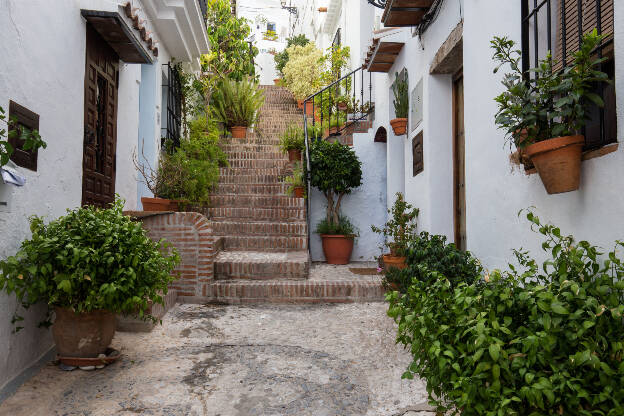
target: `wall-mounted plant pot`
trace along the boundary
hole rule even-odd
[[[584,136],[579,135],[554,138],[529,145],[525,149],[526,153],[533,163],[549,195],[573,191],[578,189],[580,184],[580,177],[582,149],[584,145]]]
[[[232,126],[231,129],[232,137],[235,138],[242,139],[246,138],[247,128],[246,126]]]
[[[407,118],[396,118],[389,121],[391,125],[395,135],[402,135],[406,134],[407,126]]]
[[[327,7],[319,7],[318,10],[318,12],[323,13],[327,13],[328,9]]]
[[[353,250],[354,242],[354,236],[338,235],[330,235],[322,234],[321,236],[323,250],[327,263],[339,265],[344,264],[348,264]]]
[[[175,200],[160,198],[141,197],[141,201],[144,211],[179,211],[179,201]]]
[[[304,196],[304,187],[302,186],[295,186],[293,189],[293,194],[295,198],[303,198]]]
[[[275,80],[274,78],[274,83],[275,85],[279,85],[281,80],[280,78],[276,78]]]
[[[57,354],[63,357],[86,358],[95,358],[101,354],[105,354],[112,340],[115,333],[115,315],[107,311],[99,310],[86,313],[77,313],[68,309],[57,307],[55,309],[56,318],[52,328],[53,337],[56,345]]]
[[[292,162],[301,161],[302,155],[301,150],[297,149],[290,149],[289,151],[288,149],[289,162]]]
[[[384,254],[383,257],[384,268],[387,272],[390,268],[405,269],[407,266],[406,260],[408,259],[406,257],[394,256],[390,254]]]

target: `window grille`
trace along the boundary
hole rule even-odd
[[[174,148],[180,147],[182,116],[182,108],[181,85],[178,69],[170,63],[164,65],[167,67],[167,75],[166,84],[163,84],[166,90],[166,116],[161,131],[162,140],[161,145],[164,148],[170,145]]]
[[[598,33],[606,36],[595,52],[596,56],[608,59],[598,68],[614,79],[614,51],[613,44],[614,22],[614,0],[522,0],[522,68],[525,73],[531,68],[538,66],[540,60],[545,58],[550,50],[552,57],[553,70],[561,70],[572,61],[573,55],[579,48],[583,35],[597,29]],[[593,105],[589,113],[589,118],[583,132],[586,140],[585,150],[592,150],[617,141],[617,120],[615,100],[615,87],[611,84],[600,84],[595,90],[605,101],[604,109]]]

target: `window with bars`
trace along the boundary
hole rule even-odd
[[[605,37],[595,52],[596,56],[608,59],[598,68],[613,79],[615,70],[613,41],[614,25],[614,0],[522,0],[522,67],[525,72],[534,67],[550,52],[553,60],[553,70],[560,70],[571,63],[574,54],[579,48],[583,35],[595,29]],[[605,104],[604,108],[592,107],[583,133],[586,140],[585,150],[593,150],[617,141],[617,122],[615,88],[613,84],[603,84],[596,86],[595,92],[603,97]]]
[[[178,70],[172,63],[166,64],[167,69],[167,76],[163,80],[163,93],[166,99],[166,110],[161,125],[161,134],[162,140],[161,145],[163,149],[168,148],[176,148],[180,146],[181,131],[182,123],[182,107],[181,84]]]

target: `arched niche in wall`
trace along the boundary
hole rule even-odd
[[[380,126],[375,133],[374,142],[378,142],[385,143],[387,142],[387,130],[382,126]]]

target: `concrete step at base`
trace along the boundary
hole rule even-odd
[[[229,235],[224,237],[224,246],[225,250],[234,251],[251,251],[274,252],[279,252],[297,250],[307,250],[307,237],[303,236],[283,236],[279,235],[269,236]]]
[[[250,304],[273,303],[291,304],[375,302],[384,300],[384,290],[380,282],[360,281],[356,280],[350,281],[314,281],[310,280],[298,281],[292,281],[275,279],[266,281],[216,281],[208,285],[205,301],[209,302],[231,304]]]
[[[304,251],[280,252],[271,253],[252,251],[221,251],[215,260],[215,278],[220,280],[227,279],[270,280],[268,279],[307,279],[309,272],[310,263],[308,253]]]

